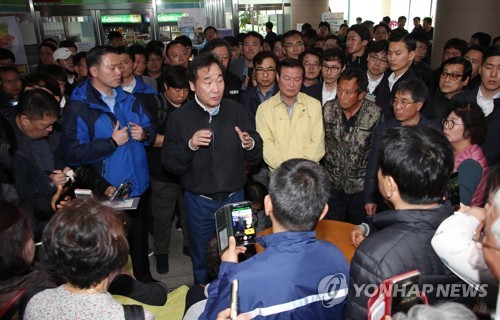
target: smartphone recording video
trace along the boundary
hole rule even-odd
[[[233,227],[234,237],[235,237],[237,246],[253,244],[255,243],[255,231],[251,203],[249,202],[244,202],[242,203],[236,203],[231,205],[231,214]]]

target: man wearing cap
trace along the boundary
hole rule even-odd
[[[55,62],[66,70],[68,76],[66,86],[66,93],[70,96],[76,84],[75,70],[73,62],[73,52],[69,48],[65,47],[58,48],[53,54],[53,58]]]

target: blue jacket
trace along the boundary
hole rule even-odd
[[[219,312],[230,306],[231,280],[239,279],[238,308],[238,313],[251,313],[254,318],[261,319],[265,316],[270,319],[343,319],[347,293],[349,268],[345,257],[337,247],[327,242],[316,240],[314,231],[309,232],[281,232],[258,238],[257,239],[267,250],[239,264],[223,262],[219,274],[219,278],[210,284],[208,291],[208,300],[204,311],[199,319],[215,319]]]
[[[99,91],[93,87],[90,79],[74,89],[68,108],[66,108],[62,125],[62,136],[60,146],[65,160],[71,165],[89,164],[110,183],[115,186],[128,179],[132,184],[131,196],[139,196],[149,187],[149,174],[145,146],[153,143],[156,135],[156,129],[150,122],[150,118],[133,95],[125,93],[121,88],[116,88],[114,114],[102,99]],[[143,127],[146,132],[150,134],[150,139],[140,142],[130,138],[127,143],[116,148],[110,140],[116,121],[120,121],[120,129],[132,122]]]

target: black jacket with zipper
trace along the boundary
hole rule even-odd
[[[225,192],[231,193],[243,187],[246,181],[246,174],[243,166],[245,160],[251,165],[259,164],[262,158],[262,141],[247,113],[241,104],[228,99],[222,99],[218,115],[212,116],[206,111],[193,99],[174,111],[168,120],[162,152],[162,162],[166,169],[172,173],[181,176],[181,184],[184,189],[194,194],[213,194]],[[211,144],[207,147],[201,147],[195,151],[189,149],[188,142],[197,130],[210,128],[213,132]],[[255,142],[255,146],[250,150],[244,150],[239,137],[235,129],[237,125],[242,132],[248,132]]]

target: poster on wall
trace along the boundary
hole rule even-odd
[[[322,14],[322,21],[327,21],[330,25],[332,33],[333,32],[338,32],[340,28],[340,25],[343,24],[344,20],[344,13],[342,12],[326,12]]]
[[[18,23],[15,17],[11,16],[12,17],[6,16],[8,17],[0,17],[0,47],[8,49],[13,52],[16,59],[15,63],[18,68],[20,73],[24,75],[28,73],[28,66],[24,46],[23,40]]]

